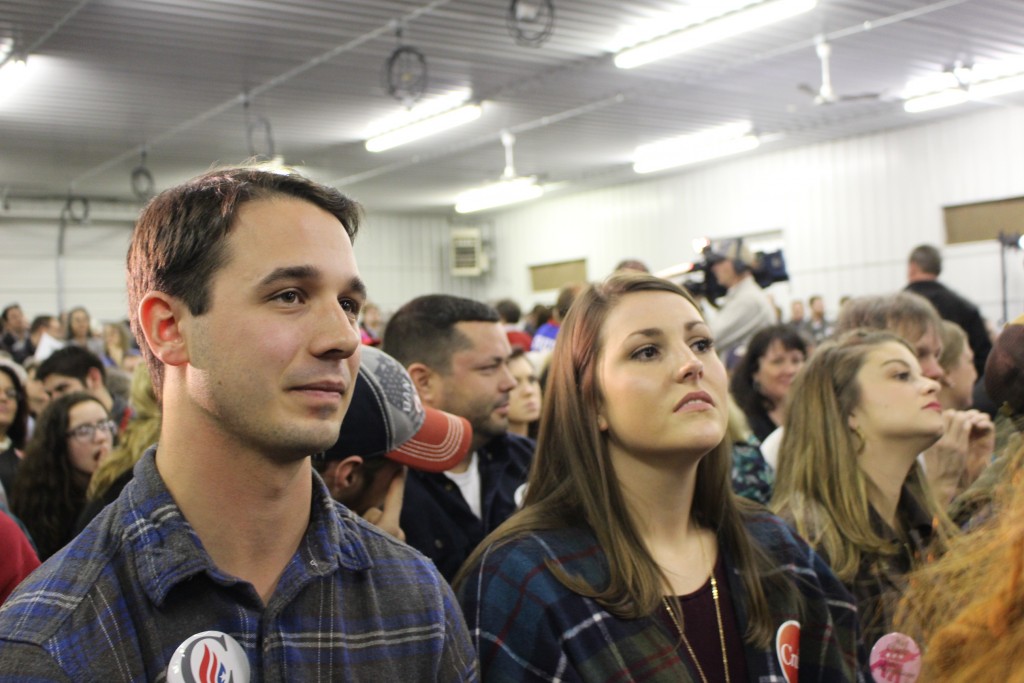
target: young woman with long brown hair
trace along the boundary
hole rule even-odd
[[[822,561],[778,519],[731,494],[726,372],[714,350],[712,333],[690,297],[674,284],[648,275],[622,274],[582,292],[563,323],[553,355],[538,444],[523,509],[488,537],[468,560],[454,583],[480,656],[483,680],[696,681],[794,680],[798,667],[800,682],[854,680],[856,620],[850,598]]]

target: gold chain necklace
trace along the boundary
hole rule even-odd
[[[667,612],[672,622],[675,626],[690,657],[694,664],[701,679],[702,683],[710,683],[707,678],[697,658],[694,650],[686,637],[683,621],[685,617],[681,609],[678,619],[667,597],[663,596],[662,601]],[[713,600],[715,608],[725,679],[725,683],[731,683],[724,632],[717,581],[712,566],[710,578]],[[706,555],[701,541],[702,556],[706,564]]]

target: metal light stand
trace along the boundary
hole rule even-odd
[[[1002,303],[1002,324],[1009,323],[1008,310],[1007,273],[1005,257],[1007,251],[1021,249],[1023,239],[1020,233],[1008,233],[1000,232],[998,239],[1000,246],[1000,251]]]

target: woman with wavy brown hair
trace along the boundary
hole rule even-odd
[[[819,347],[795,383],[780,452],[772,508],[829,561],[831,567],[856,597],[866,651],[892,629],[893,611],[905,585],[905,575],[932,554],[940,553],[955,529],[934,499],[916,456],[941,438],[944,427],[942,409],[938,400],[939,382],[924,376],[913,349],[904,339],[888,332],[856,330]]]
[[[856,618],[849,596],[820,559],[777,518],[731,494],[726,372],[714,349],[712,333],[689,295],[672,283],[648,275],[622,274],[584,290],[571,307],[555,346],[536,453],[522,509],[482,542],[454,582],[481,660],[482,679],[491,681],[520,680],[746,681],[799,672],[801,682],[854,680]]]
[[[72,393],[52,401],[42,413],[26,449],[25,457],[17,472],[10,496],[11,509],[27,527],[36,545],[40,560],[45,560],[73,538],[76,520],[85,502],[85,494],[91,477],[101,461],[110,453],[116,433],[116,426],[101,403],[93,396],[83,393]]]

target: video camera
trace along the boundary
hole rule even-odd
[[[688,275],[702,273],[702,278],[687,277],[681,284],[693,295],[705,297],[713,306],[718,306],[717,299],[725,295],[727,290],[716,278],[711,266],[723,260],[732,260],[737,273],[751,272],[755,280],[763,289],[774,283],[789,280],[782,250],[750,252],[744,245],[742,238],[722,240],[714,243],[707,241],[701,252],[701,260],[694,263]]]

